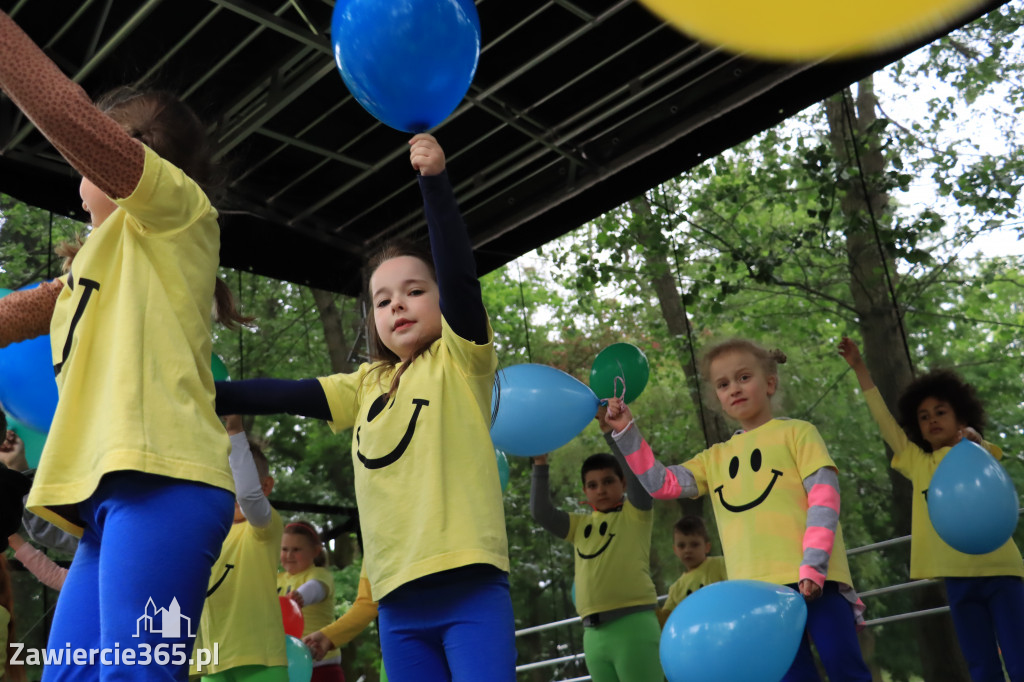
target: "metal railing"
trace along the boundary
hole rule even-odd
[[[872,619],[864,622],[864,627],[873,627],[895,622],[938,615],[949,612],[949,606],[942,606]],[[922,579],[864,591],[857,594],[862,598],[867,598],[921,588],[941,582],[939,579]],[[584,653],[578,653],[516,666],[517,673],[579,661],[584,658]],[[868,552],[880,550],[909,543],[911,539],[910,534],[847,550],[847,557]],[[516,637],[537,633],[579,623],[583,620],[579,616],[521,629],[515,632]],[[591,680],[589,674],[581,677],[559,680],[555,682],[587,682]],[[658,603],[662,603],[666,596],[659,596]],[[1018,516],[1024,513],[1023,508],[1018,510]]]

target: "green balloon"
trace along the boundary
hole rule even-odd
[[[8,428],[16,433],[20,437],[24,444],[25,448],[25,455],[29,468],[37,468],[40,458],[46,438],[46,434],[35,430],[17,420],[12,415],[7,415]]]
[[[211,368],[214,381],[229,381],[230,379],[229,373],[222,359],[214,353],[211,357]]]
[[[505,453],[499,449],[495,449],[495,453],[498,467],[500,482],[502,492],[505,492],[508,488],[510,476],[510,472],[508,459]]]
[[[615,397],[622,397],[627,404],[637,398],[647,385],[649,377],[649,365],[645,354],[637,347],[628,343],[616,343],[602,350],[594,360],[590,376],[590,387],[600,400]]]

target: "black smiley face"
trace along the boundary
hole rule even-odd
[[[376,458],[368,458],[359,450],[361,425],[356,431],[357,449],[357,456],[360,462],[368,469],[379,469],[393,464],[399,460],[405,452],[413,436],[417,420],[422,408],[429,405],[429,400],[416,398],[411,401],[415,408],[401,440],[389,454]],[[367,421],[371,421],[382,412],[388,402],[387,396],[383,395],[377,398],[371,406],[367,416]]]
[[[733,505],[725,501],[723,493],[723,484],[713,490],[718,494],[722,507],[731,512],[742,512],[754,508],[766,500],[778,478],[783,475],[781,471],[772,468],[772,478],[765,490],[754,501],[738,505]],[[750,468],[755,473],[759,471],[762,465],[762,452],[758,449],[754,449],[750,457]],[[739,473],[740,465],[739,457],[734,456],[729,462],[729,473],[730,479],[735,479]]]
[[[608,533],[608,522],[602,521],[598,528],[598,533],[599,537],[603,537],[607,534],[607,539],[597,552],[590,554],[583,554],[578,547],[576,552],[581,559],[592,559],[602,554],[608,547],[611,541],[616,535],[612,533]],[[588,523],[585,527],[583,532],[584,538],[589,538],[593,530],[593,523]]]

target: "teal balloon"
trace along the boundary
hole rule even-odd
[[[576,585],[575,580],[572,584],[571,589],[571,601],[575,609],[576,605]]]
[[[502,492],[506,491],[509,483],[510,475],[509,462],[506,454],[496,447],[495,452],[499,474],[501,490]]]
[[[46,438],[46,434],[38,431],[22,423],[12,416],[9,415],[7,419],[9,429],[13,431],[20,437],[24,444],[25,448],[25,455],[29,468],[37,468]]]
[[[313,664],[311,653],[302,640],[291,635],[286,635],[286,648],[288,675],[289,682],[309,682],[312,676]]]
[[[215,353],[211,357],[211,368],[214,381],[229,381],[230,379],[229,372],[222,359]]]
[[[534,456],[550,452],[566,444],[579,434],[596,415],[598,400],[591,389],[570,375],[552,367],[536,364],[520,364],[498,371],[499,384],[492,399],[497,402],[497,413],[491,428],[491,436],[494,446],[511,455]]]
[[[1018,496],[1013,484],[1003,467],[983,448],[964,438],[948,452],[936,468],[927,491],[927,505],[931,523],[942,540],[958,551],[969,554],[985,554],[1000,548],[1011,538],[1018,521]]]
[[[630,403],[640,395],[648,383],[650,370],[646,355],[637,347],[628,343],[617,343],[609,346],[600,352],[594,360],[590,375],[590,386],[600,400],[615,397],[624,397],[625,403]]]
[[[804,632],[807,616],[804,598],[791,588],[754,580],[730,580],[705,586],[688,597],[672,611],[662,631],[660,654],[663,671],[669,682],[690,682],[694,680],[714,680],[718,682],[777,682],[783,678],[794,660]]]

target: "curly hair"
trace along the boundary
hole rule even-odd
[[[981,433],[986,425],[986,417],[983,404],[976,394],[975,388],[954,371],[945,369],[931,371],[915,380],[905,389],[898,402],[899,421],[909,439],[927,452],[931,452],[931,446],[924,438],[919,426],[918,411],[922,402],[928,398],[944,401],[950,405],[957,420]]]

